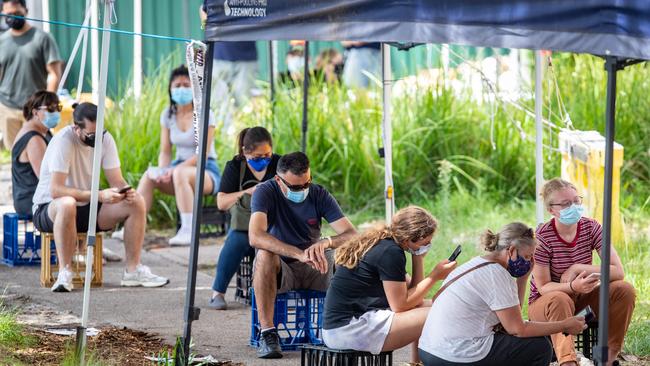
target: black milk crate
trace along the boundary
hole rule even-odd
[[[246,305],[251,305],[252,298],[251,294],[252,286],[252,281],[253,265],[254,255],[245,255],[242,259],[238,268],[236,278],[236,288],[235,297],[236,301]]]
[[[368,352],[364,352],[352,350],[343,350],[331,349],[325,346],[311,345],[305,345],[301,347],[301,366],[392,366],[392,351],[383,352],[377,355],[374,355]]]

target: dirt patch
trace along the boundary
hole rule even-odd
[[[107,327],[102,329],[98,335],[88,338],[88,348],[97,360],[109,365],[122,365],[126,366],[147,365],[154,364],[150,361],[145,359],[145,356],[155,356],[166,348],[171,350],[171,346],[167,345],[157,336],[144,332],[126,328]],[[0,350],[9,353],[8,356],[26,365],[59,365],[69,350],[74,348],[75,336],[64,336],[49,333],[41,329],[33,328],[26,328],[26,333],[33,337],[32,345],[12,350]],[[233,366],[242,365],[224,361],[212,365]]]
[[[110,327],[101,329],[100,333],[96,336],[88,338],[88,348],[99,360],[116,365],[145,365],[150,363],[144,359],[145,356],[155,354],[161,351],[165,345],[158,337],[146,333],[125,328],[114,328]],[[10,351],[15,359],[27,365],[56,365],[60,364],[68,350],[74,347],[75,337],[52,334],[40,329],[32,328],[26,328],[26,332],[34,339],[33,345]]]

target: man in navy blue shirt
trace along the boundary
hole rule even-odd
[[[324,291],[328,288],[333,269],[333,249],[344,243],[356,234],[355,228],[343,214],[337,202],[327,190],[319,185],[313,184],[307,156],[301,152],[295,152],[283,156],[279,161],[275,178],[257,186],[253,194],[251,208],[252,214],[249,226],[249,236],[250,244],[257,249],[254,267],[253,284],[261,329],[260,343],[257,352],[259,358],[282,358],[278,335],[273,322],[275,294],[295,289],[310,289]],[[324,218],[338,235],[321,239],[321,221]]]

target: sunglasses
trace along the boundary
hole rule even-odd
[[[296,192],[304,190],[310,187],[310,186],[312,182],[311,176],[310,179],[305,184],[299,185],[293,185],[289,184],[285,179],[278,175],[277,176],[284,184],[289,190]]]
[[[57,105],[41,106],[36,109],[42,110],[46,109],[48,112],[53,113],[57,111],[60,112],[61,112],[63,108],[64,107],[60,104]]]

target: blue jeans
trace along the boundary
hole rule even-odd
[[[214,291],[225,294],[229,283],[236,272],[243,257],[247,255],[254,256],[255,250],[250,246],[247,231],[242,231],[230,230],[223,247],[220,253],[216,269],[216,276],[212,288]]]

